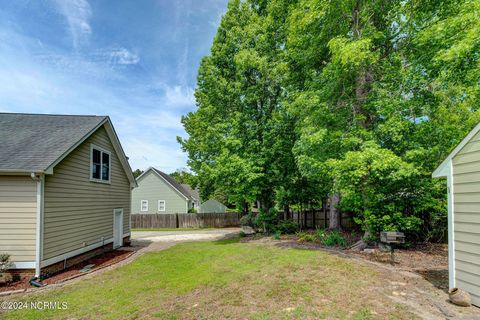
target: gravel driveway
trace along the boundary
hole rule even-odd
[[[142,242],[146,241],[151,242],[172,242],[189,241],[212,240],[216,240],[224,238],[233,237],[239,234],[241,228],[223,228],[221,229],[195,230],[189,231],[131,231],[131,237],[132,241],[136,242],[137,241]]]

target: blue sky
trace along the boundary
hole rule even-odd
[[[88,1],[84,0],[17,0],[3,1],[0,10],[0,111],[11,112],[110,115],[133,169],[154,166],[169,172],[186,166],[186,156],[176,141],[176,136],[186,136],[180,122],[180,116],[195,109],[194,91],[198,66],[202,57],[208,53],[221,18],[227,8],[227,0]]]

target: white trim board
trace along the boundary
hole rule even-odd
[[[45,267],[58,262],[71,258],[89,251],[93,250],[102,246],[113,242],[113,236],[112,238],[106,239],[107,240],[97,242],[76,250],[68,252],[64,254],[45,260],[41,262],[41,267]]]
[[[48,167],[45,171],[46,174],[53,174],[54,168],[60,162],[93,134],[100,128],[104,126],[107,133],[115,151],[130,182],[132,188],[136,187],[137,185],[127,158],[125,154],[109,117],[108,116],[103,120],[69,149],[64,153]]]
[[[112,166],[112,152],[95,144],[91,143],[90,146],[90,155],[89,164],[90,168],[89,173],[89,180],[92,182],[108,184],[111,184]],[[91,175],[93,175],[93,151],[96,150],[100,152],[100,178],[95,178]],[[102,179],[103,167],[103,153],[108,154],[109,158],[108,165],[108,180],[104,180]]]
[[[13,262],[13,266],[8,269],[35,269],[36,265],[36,262],[34,261],[28,261],[26,262]]]
[[[452,160],[460,151],[480,130],[480,122],[473,130],[469,132],[469,133],[454,149],[442,163],[435,170],[432,175],[434,177],[445,177],[448,175],[449,171],[449,164]]]

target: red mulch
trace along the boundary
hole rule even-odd
[[[114,250],[100,255],[70,267],[64,270],[59,272],[52,275],[48,278],[42,281],[45,284],[54,284],[62,280],[81,274],[87,274],[90,272],[83,273],[79,271],[85,267],[85,266],[91,264],[95,264],[95,266],[91,269],[92,271],[112,265],[119,262],[129,256],[133,251],[119,250]],[[32,288],[34,288],[28,283],[30,279],[25,277],[18,281],[14,282],[9,282],[4,284],[0,284],[0,292]]]

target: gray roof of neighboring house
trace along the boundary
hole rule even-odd
[[[176,189],[183,195],[190,200],[194,200],[188,191],[179,183],[172,177],[170,175],[163,172],[155,168],[150,168],[153,170],[162,177],[170,184]]]
[[[0,171],[42,171],[46,169],[100,124],[109,117],[103,116],[82,116],[60,115],[26,114],[0,113]]]
[[[181,184],[184,189],[189,193],[190,197],[194,199],[195,200],[199,200],[200,198],[199,194],[198,189],[192,189],[190,185],[186,184]]]

